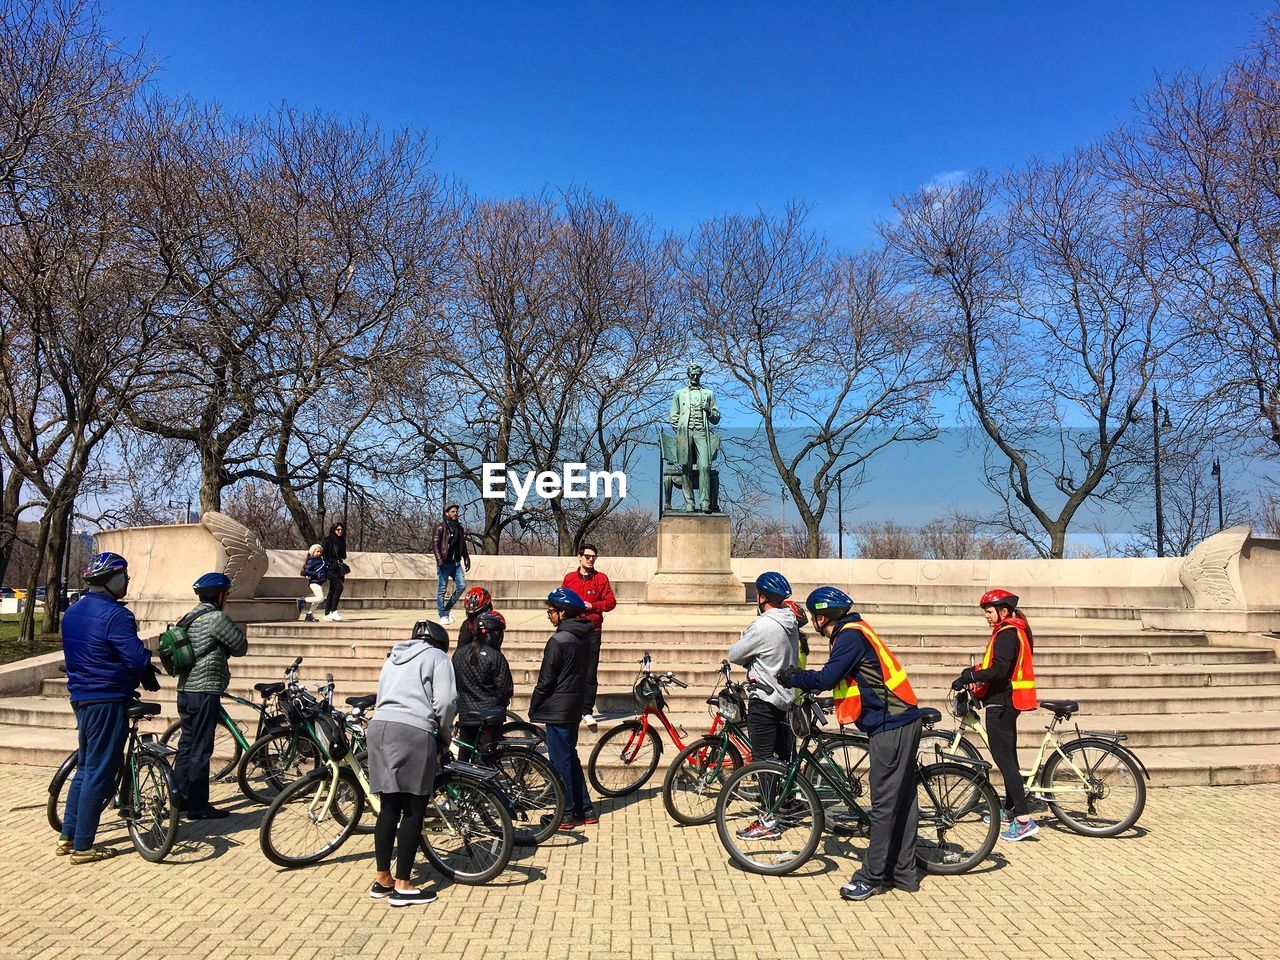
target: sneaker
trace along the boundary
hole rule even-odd
[[[302,598],[296,598],[296,606],[298,614],[301,614],[305,605],[306,601]]]
[[[215,820],[224,819],[230,816],[230,812],[226,810],[208,806],[201,809],[191,810],[187,810],[183,812],[183,818],[192,821],[209,820]]]
[[[872,884],[856,876],[840,888],[840,895],[842,899],[849,901],[863,901],[873,896],[886,893],[888,888],[884,886]]]
[[[85,851],[74,850],[70,853],[69,857],[71,864],[84,864],[93,863],[112,858],[118,854],[116,849],[99,846],[94,846]]]
[[[736,832],[736,837],[741,840],[758,840],[775,839],[781,837],[781,832],[775,824],[757,820],[745,828]]]
[[[1003,841],[1015,842],[1027,839],[1038,834],[1039,830],[1038,826],[1034,819],[1026,821],[1014,820],[1001,832],[1000,837]]]
[[[338,611],[334,610],[330,615],[330,618],[334,621],[340,621],[343,619],[340,615]]]
[[[566,832],[572,831],[578,824],[574,818],[566,815],[561,821],[558,828],[559,831]]]
[[[54,852],[56,856],[69,856],[73,851],[73,840],[59,837],[56,843]]]
[[[595,825],[599,823],[599,816],[594,809],[589,808],[585,813],[581,819],[582,825]]]
[[[309,613],[304,617],[304,622],[317,622],[317,618],[313,614]]]
[[[1008,827],[1012,819],[1012,816],[1008,810],[1001,809],[999,817],[1002,831]],[[990,818],[988,815],[984,814],[981,821],[985,824],[990,822]]]
[[[593,711],[587,711],[582,718],[582,722],[589,730],[595,732],[598,728],[598,718],[595,716]]]
[[[391,907],[401,907],[418,904],[428,904],[434,902],[437,898],[436,892],[429,890],[416,888],[409,890],[394,889],[388,899]]]
[[[441,625],[451,625],[454,621],[453,617],[447,613],[441,617],[439,621]]]
[[[384,899],[390,896],[395,890],[394,886],[384,886],[376,880],[372,884],[369,891],[369,896],[374,899]]]

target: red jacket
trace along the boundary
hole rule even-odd
[[[607,576],[598,570],[593,572],[590,578],[583,577],[578,567],[564,576],[562,587],[572,589],[585,600],[592,604],[592,608],[582,615],[590,621],[596,631],[602,630],[603,614],[613,610],[616,606],[617,601]]]

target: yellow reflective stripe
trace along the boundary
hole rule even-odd
[[[1035,687],[1035,681],[1033,680],[1028,681],[1022,680],[1012,681],[1012,688],[1031,688]]]
[[[880,661],[882,676],[887,670],[888,676],[884,678],[888,690],[894,690],[907,678],[905,669],[900,665],[871,628],[867,628],[864,634],[873,645]]]

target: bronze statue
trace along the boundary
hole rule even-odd
[[[679,480],[684,498],[686,511],[710,513],[719,509],[716,471],[711,466],[719,449],[720,437],[714,426],[720,419],[714,391],[701,386],[702,366],[692,362],[687,368],[688,385],[677,390],[673,396],[669,416],[670,422],[675,429],[674,437],[662,436],[664,468],[664,502],[668,507],[674,480]]]

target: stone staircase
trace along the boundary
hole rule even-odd
[[[1142,630],[1135,621],[1038,618],[1035,624],[1037,679],[1042,698],[1079,699],[1081,730],[1122,730],[1150,771],[1154,785],[1280,782],[1280,666],[1271,650],[1211,645],[1203,633]],[[673,670],[690,687],[668,689],[668,716],[694,738],[710,724],[704,699],[714,691],[717,666],[750,614],[692,615],[677,625],[669,614],[629,612],[620,607],[608,622],[601,665],[599,706],[618,718],[634,713],[630,692],[643,653],[650,653],[655,671]],[[233,661],[233,692],[248,696],[255,682],[277,679],[296,655],[305,658],[300,675],[312,686],[332,672],[339,697],[374,692],[385,653],[423,613],[419,611],[351,611],[344,623],[274,623],[249,626],[250,655]],[[906,666],[922,703],[943,707],[950,679],[980,654],[987,634],[971,612],[967,617],[882,614],[871,621]],[[75,746],[74,721],[61,674],[47,677],[30,695],[0,698],[0,761],[54,765]],[[504,648],[517,686],[513,709],[524,713],[549,629],[540,612],[508,607],[510,627]],[[1048,714],[1023,717],[1019,743],[1028,750],[1038,746]],[[162,716],[150,729],[160,729],[176,716],[174,683],[165,677],[162,691],[150,697],[164,704]],[[826,641],[813,637],[815,667],[823,661]],[[597,736],[584,729],[581,741],[584,760]],[[664,749],[664,763],[676,753],[669,742]]]

